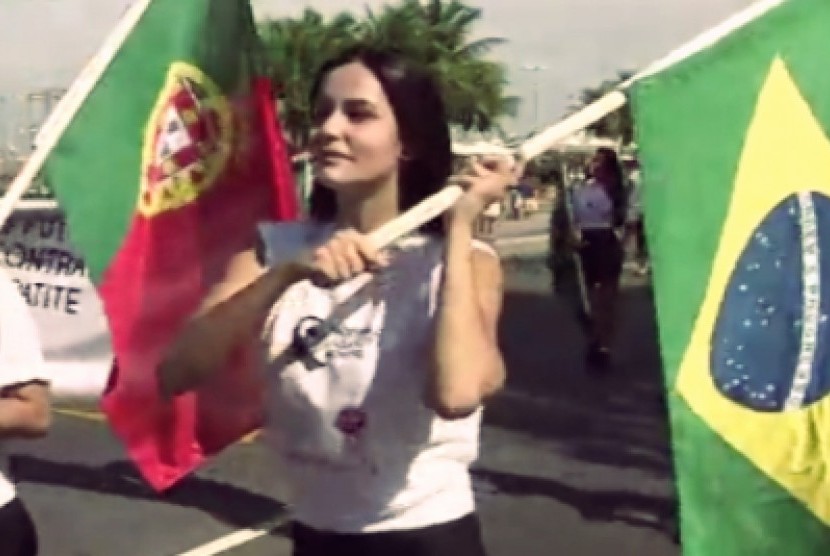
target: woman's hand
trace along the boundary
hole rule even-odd
[[[451,221],[461,221],[472,224],[484,211],[490,204],[500,201],[504,196],[509,186],[516,182],[523,169],[523,164],[514,164],[507,157],[480,157],[474,158],[463,173],[452,177],[449,183],[461,186],[464,190],[464,194],[447,213],[447,218]]]
[[[585,246],[585,242],[581,230],[577,229],[570,230],[569,236],[570,244],[573,249],[579,249]]]
[[[348,280],[367,271],[376,271],[388,265],[388,259],[385,253],[378,251],[367,236],[352,230],[344,230],[336,233],[329,241],[305,255],[302,262],[308,268],[313,282],[318,285],[331,286]]]

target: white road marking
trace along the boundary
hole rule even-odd
[[[511,245],[543,242],[547,242],[550,237],[546,234],[534,234],[536,235],[520,236],[504,238],[499,238],[495,240],[495,247],[506,246]]]
[[[288,518],[284,517],[274,522],[269,528],[259,529],[242,529],[215,540],[182,553],[177,556],[215,556],[260,538],[270,533],[287,522]],[[275,541],[287,550],[286,555],[290,552],[291,544],[288,539],[278,538]]]

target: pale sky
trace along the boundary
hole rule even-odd
[[[469,4],[483,8],[483,17],[475,32],[476,37],[496,36],[505,38],[509,42],[493,51],[493,57],[509,66],[510,93],[520,96],[524,101],[516,122],[506,122],[510,130],[524,132],[534,125],[534,87],[539,84],[538,124],[543,125],[556,121],[582,87],[596,84],[621,69],[639,69],[706,29],[753,2],[746,0],[468,0]],[[0,0],[0,96],[6,96],[5,107],[0,100],[0,143],[4,142],[11,106],[15,106],[14,97],[39,88],[68,86],[87,58],[93,54],[105,35],[128,5],[131,0]],[[308,5],[327,15],[346,9],[362,11],[366,5],[378,10],[386,1],[370,0],[361,3],[345,0],[251,0],[258,17],[298,16]],[[534,73],[520,68],[526,64],[544,66],[543,70]]]

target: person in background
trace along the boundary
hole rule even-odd
[[[495,230],[495,225],[502,213],[502,201],[497,201],[488,205],[480,217],[480,231],[481,235],[487,238],[492,238]]]
[[[628,205],[626,224],[626,234],[624,244],[632,244],[633,260],[635,266],[634,271],[641,276],[649,274],[649,265],[642,208],[640,167],[637,160],[633,159],[627,163],[629,184]]]
[[[533,211],[533,207],[536,202],[535,195],[535,190],[531,182],[533,178],[527,173],[517,186],[517,190],[519,194],[519,218],[523,219],[529,216]]]
[[[538,189],[533,187],[529,183],[525,183],[523,191],[523,205],[525,216],[530,216],[539,211]]]
[[[499,201],[515,177],[508,159],[474,159],[463,172],[450,178],[452,158],[450,139],[439,90],[428,74],[397,54],[368,48],[355,48],[327,63],[317,76],[311,99],[314,110],[312,145],[315,179],[308,222],[269,225],[264,230],[260,259],[253,250],[240,255],[228,279],[182,333],[158,370],[162,396],[177,395],[209,379],[234,350],[262,336],[269,417],[265,432],[276,452],[279,469],[291,487],[288,498],[293,515],[294,556],[482,556],[484,552],[468,466],[477,458],[483,403],[504,384],[506,371],[496,337],[502,301],[502,270],[496,253],[486,245],[473,239],[475,222],[485,208]],[[443,188],[448,179],[466,191],[450,212],[379,253],[366,235]],[[365,286],[361,281],[367,272],[373,277]]]
[[[25,506],[18,497],[10,475],[8,461],[2,450],[3,440],[41,437],[47,433],[51,418],[48,380],[45,373],[38,335],[28,309],[15,284],[0,269],[0,553],[4,556],[33,556],[39,551],[35,526]]]
[[[588,167],[588,180],[575,190],[571,198],[573,219],[572,226],[573,240],[578,250],[590,307],[589,335],[586,353],[586,361],[590,368],[607,369],[611,361],[611,348],[614,335],[617,301],[624,254],[621,239],[626,217],[626,193],[622,170],[615,151],[608,148],[599,148],[591,158]]]
[[[514,187],[512,187],[508,190],[507,197],[508,212],[507,217],[511,220],[520,220],[522,217],[522,195],[518,185]]]

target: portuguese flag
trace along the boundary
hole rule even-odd
[[[680,499],[683,552],[689,556],[813,556],[830,554],[830,281],[830,3],[826,0],[782,1],[723,40],[667,70],[638,83],[633,98],[645,185],[645,215],[653,262],[662,353],[669,392]]]
[[[160,490],[170,487],[204,460],[260,425],[262,387],[250,365],[248,353],[239,353],[223,373],[200,390],[164,404],[157,395],[156,368],[168,344],[214,283],[221,279],[230,255],[252,244],[257,221],[297,216],[287,152],[278,131],[268,82],[256,77],[257,38],[248,0],[153,0],[47,161],[45,175],[66,215],[73,245],[83,255],[102,298],[112,334],[115,365],[102,405],[110,423],[150,485]]]

